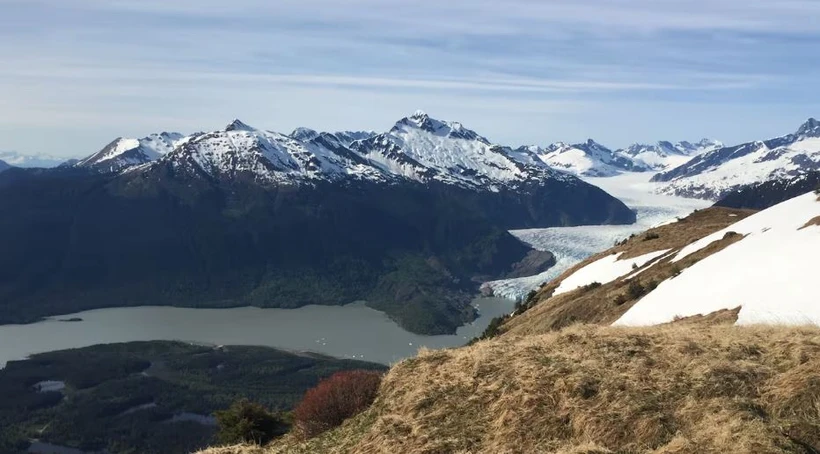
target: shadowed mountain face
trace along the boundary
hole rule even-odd
[[[727,194],[714,205],[716,206],[735,208],[742,208],[762,210],[816,189],[820,189],[820,170],[803,174],[796,177],[762,182],[742,187]]]
[[[449,333],[476,316],[469,302],[481,279],[509,274],[531,250],[507,233],[506,229],[563,225],[633,222],[635,216],[627,207],[598,188],[538,165],[498,148],[491,154],[485,139],[461,127],[429,119],[429,128],[357,140],[352,150],[329,134],[306,134],[310,142],[256,130],[236,121],[227,130],[195,136],[155,161],[120,173],[81,168],[6,171],[0,178],[0,212],[14,214],[0,219],[0,316],[1,322],[30,321],[42,316],[98,307],[153,304],[204,307],[251,305],[266,307],[296,307],[308,304],[343,304],[364,298],[372,307],[383,310],[406,329],[421,333]],[[419,164],[406,174],[393,171],[401,159]],[[430,163],[460,163],[461,169],[446,171]],[[431,142],[447,150],[428,148]],[[353,178],[349,169],[361,170]]]

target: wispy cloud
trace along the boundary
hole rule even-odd
[[[407,2],[388,0],[255,0],[170,2],[163,0],[0,0],[0,144],[23,151],[80,154],[93,151],[112,137],[124,134],[144,134],[163,128],[189,130],[213,127],[236,115],[270,128],[284,129],[303,124],[319,128],[385,128],[401,115],[421,107],[436,115],[458,119],[492,138],[514,143],[580,139],[592,135],[618,146],[634,140],[681,139],[715,130],[725,142],[778,133],[820,110],[820,102],[805,94],[820,74],[820,60],[813,58],[820,40],[820,2],[813,0],[531,0],[442,2],[430,0]],[[32,139],[31,130],[45,131]]]

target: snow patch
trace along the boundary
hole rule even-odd
[[[670,251],[666,250],[656,251],[633,258],[620,260],[621,253],[615,254],[604,257],[583,267],[564,279],[556,289],[554,295],[565,293],[575,290],[580,287],[596,282],[603,284],[608,283],[628,274],[632,270],[640,267]]]
[[[633,326],[653,325],[669,322],[677,318],[711,313],[720,310],[741,307],[737,324],[820,324],[820,305],[817,301],[816,283],[817,277],[816,261],[820,253],[820,228],[814,226],[800,229],[806,222],[820,214],[820,206],[815,193],[808,193],[753,215],[692,245],[677,255],[682,257],[698,250],[731,231],[746,234],[745,238],[687,268],[677,277],[664,281],[653,291],[640,300],[617,321],[614,325]]]

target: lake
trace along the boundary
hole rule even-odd
[[[477,298],[474,302],[481,315],[474,323],[458,328],[456,335],[422,336],[405,331],[383,313],[357,303],[341,306],[307,306],[296,309],[265,309],[250,307],[226,309],[201,309],[152,306],[102,309],[57,316],[31,325],[0,325],[0,368],[9,361],[23,359],[31,354],[108,343],[154,340],[172,340],[215,345],[252,345],[276,347],[287,350],[316,352],[342,358],[352,358],[389,364],[416,354],[420,347],[441,348],[460,346],[483,331],[493,317],[513,312],[514,301],[497,298]],[[59,321],[79,317],[82,321]]]

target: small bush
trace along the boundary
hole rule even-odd
[[[680,275],[681,273],[681,271],[678,265],[677,264],[673,264],[671,268],[672,277],[676,277]]]
[[[620,294],[614,299],[614,303],[615,305],[620,306],[624,304],[628,301],[626,296],[622,294]]]
[[[383,374],[379,372],[366,370],[340,371],[320,382],[315,388],[309,389],[294,411],[294,425],[300,435],[306,439],[314,437],[326,431],[339,426],[347,419],[367,409],[375,399],[380,385]]]
[[[632,300],[636,300],[646,294],[646,289],[638,280],[633,279],[629,283],[627,290],[628,297]]]
[[[289,426],[280,415],[273,414],[259,404],[244,399],[234,403],[226,410],[214,412],[219,428],[218,437],[220,441],[227,444],[248,443],[262,445],[288,432]]]
[[[536,300],[537,292],[536,290],[531,290],[528,294],[526,298],[515,303],[515,307],[514,314],[517,315],[523,314],[525,312],[536,305],[538,301]],[[473,343],[478,340],[486,338],[483,333],[479,338],[475,338],[471,343]],[[500,317],[496,327],[500,326],[500,322],[503,321],[503,317]],[[490,337],[495,337],[493,336],[499,333],[491,333]],[[543,288],[544,283],[538,287]],[[486,329],[484,333],[487,333]]]
[[[581,291],[585,293],[601,287],[602,285],[601,283],[596,281],[581,287]]]
[[[633,270],[635,270],[639,268],[640,267],[636,264],[638,263],[633,262],[632,267]]]
[[[656,239],[660,238],[660,235],[656,233],[652,232],[649,233],[648,233],[643,237],[643,241],[647,241]]]

